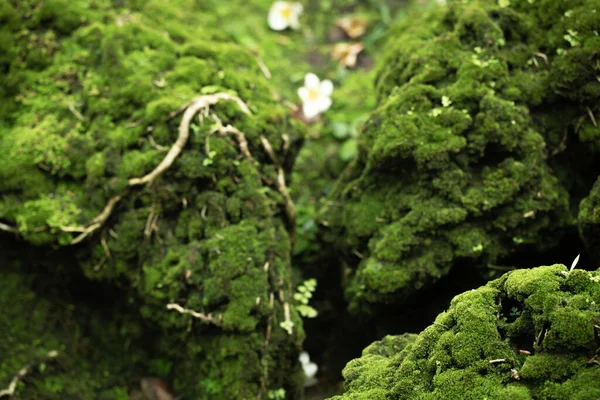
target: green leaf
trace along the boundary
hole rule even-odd
[[[344,161],[348,161],[356,156],[358,152],[358,141],[355,139],[351,139],[346,141],[345,141],[340,148],[339,152],[340,158]]]

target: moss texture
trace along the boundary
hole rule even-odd
[[[578,201],[588,193],[598,173],[592,156],[598,149],[600,130],[595,124],[600,96],[599,68],[600,40],[597,30],[600,8],[598,0],[543,1],[514,0],[503,2],[494,0],[450,1],[445,5],[409,17],[389,34],[389,48],[377,78],[378,107],[363,126],[358,157],[342,175],[322,212],[321,222],[330,228],[329,236],[352,265],[356,265],[346,292],[354,311],[378,303],[396,303],[446,275],[450,269],[463,265],[480,267],[483,271],[524,249],[536,251],[554,247],[563,230],[576,224]]]
[[[255,398],[271,389],[285,388],[290,399],[298,396],[303,380],[296,357],[303,339],[302,323],[292,304],[288,316],[295,325],[291,335],[278,326],[286,317],[284,304],[292,302],[290,221],[284,210],[285,199],[277,188],[278,169],[261,145],[261,136],[268,140],[284,172],[288,173],[303,136],[303,128],[289,118],[287,109],[275,99],[275,92],[264,77],[253,54],[239,46],[215,26],[213,5],[184,0],[167,3],[161,1],[55,0],[41,2],[0,0],[1,51],[0,114],[0,217],[3,224],[15,226],[19,236],[32,246],[68,247],[78,234],[64,228],[84,226],[99,214],[112,196],[123,195],[107,221],[91,236],[70,250],[78,262],[70,267],[82,271],[89,280],[118,288],[126,303],[135,304],[140,320],[158,333],[148,356],[165,361],[159,375],[169,381],[180,396],[206,399]],[[157,166],[177,137],[178,117],[171,114],[196,96],[222,91],[237,96],[248,105],[252,115],[245,115],[233,101],[221,101],[209,111],[245,134],[253,160],[245,157],[235,136],[211,133],[217,121],[209,115],[194,121],[186,147],[170,168],[149,186],[128,187],[127,180],[147,174]],[[221,319],[218,327],[166,308],[168,302]]]
[[[10,261],[3,255],[1,262],[2,286],[0,293],[0,327],[3,339],[0,343],[0,375],[1,389],[5,389],[17,373],[24,367],[29,367],[29,371],[17,384],[16,398],[36,400],[82,399],[129,400],[130,388],[136,386],[142,374],[159,373],[161,369],[152,367],[161,359],[151,359],[145,346],[151,336],[133,307],[119,302],[118,291],[106,291],[116,296],[94,304],[89,292],[98,292],[107,289],[90,285],[81,286],[82,282],[69,276],[65,265],[49,264],[46,272],[33,272],[26,263]],[[57,351],[56,358],[48,358],[48,352]]]
[[[600,344],[598,340],[600,316],[600,271],[590,272],[579,270],[568,271],[562,264],[510,272],[480,288],[456,296],[447,311],[439,315],[434,323],[417,336],[388,337],[368,347],[361,358],[351,361],[344,370],[346,393],[334,399],[557,399],[597,399],[600,395],[597,383],[600,378],[600,367],[597,360]]]

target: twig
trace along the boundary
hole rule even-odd
[[[23,379],[30,371],[33,365],[34,365],[38,362],[34,362],[28,364],[21,369],[13,378],[6,389],[0,391],[0,397],[10,396],[9,397],[13,396],[16,390],[19,381]],[[55,350],[54,350],[47,353],[46,358],[49,359],[53,359],[57,357],[59,353]]]
[[[505,359],[495,359],[491,360],[488,360],[489,364],[493,364],[504,363],[508,361]]]
[[[193,310],[183,308],[183,307],[178,304],[174,303],[169,303],[166,308],[170,310],[175,310],[183,314],[188,314],[196,318],[200,319],[204,322],[213,324],[220,327],[222,317],[220,314],[217,318],[213,318],[211,314],[206,314],[197,312]]]

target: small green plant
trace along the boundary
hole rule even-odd
[[[301,315],[306,318],[313,318],[317,316],[318,312],[312,307],[308,305],[309,302],[313,295],[313,293],[316,289],[317,281],[314,279],[308,279],[298,286],[297,291],[294,295],[294,298],[298,304],[297,303],[296,308]]]
[[[285,389],[281,388],[274,390],[270,390],[268,393],[268,398],[271,399],[285,399],[286,392]]]

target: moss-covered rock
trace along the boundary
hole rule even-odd
[[[344,370],[346,393],[333,399],[550,399],[597,399],[600,395],[600,367],[597,359],[600,346],[598,339],[600,316],[600,271],[590,272],[576,269],[570,272],[562,264],[510,272],[480,288],[456,296],[447,311],[439,315],[434,323],[416,337],[406,336],[388,337],[368,347],[361,358],[351,361]]]
[[[530,252],[553,247],[564,230],[576,224],[576,215],[570,211],[589,190],[598,173],[593,157],[600,143],[600,130],[595,123],[600,97],[599,67],[600,41],[597,30],[600,8],[598,0],[543,1],[449,0],[447,4],[406,18],[389,36],[389,48],[377,80],[378,106],[363,127],[358,158],[343,174],[322,212],[321,222],[330,228],[330,238],[356,267],[346,292],[354,310],[375,303],[399,303],[412,293],[442,278],[453,268],[470,264],[485,270],[526,247]]]
[[[28,370],[18,381],[15,394],[17,398],[36,400],[56,400],[70,398],[116,400],[127,400],[132,387],[137,386],[141,376],[164,372],[154,367],[160,359],[152,359],[146,348],[153,334],[136,315],[137,311],[121,299],[116,291],[81,280],[81,275],[74,277],[65,273],[67,266],[48,263],[46,272],[37,273],[31,270],[27,263],[11,261],[4,252],[1,257],[0,326],[3,339],[0,343],[0,392],[7,389],[10,382],[24,369]],[[112,295],[94,304],[94,295],[103,291]],[[11,244],[3,241],[2,246]]]
[[[0,216],[3,230],[13,231],[35,251],[42,251],[40,246],[68,247],[78,262],[70,267],[82,271],[89,280],[119,288],[123,302],[137,306],[139,320],[158,332],[147,358],[165,360],[169,368],[160,371],[180,395],[191,398],[239,399],[265,396],[270,389],[285,388],[290,399],[298,395],[303,380],[296,357],[304,335],[300,318],[293,305],[290,257],[292,244],[290,233],[294,216],[281,182],[290,169],[303,136],[303,128],[293,121],[259,68],[255,56],[234,43],[220,30],[210,28],[211,10],[192,0],[167,3],[161,1],[53,0],[43,2],[0,0],[0,38],[5,52],[0,50],[0,103]],[[186,145],[162,174],[144,184],[133,183],[156,168],[180,136],[177,110],[198,96],[224,92],[223,99],[202,109],[191,125]],[[182,309],[211,317],[203,319],[177,312]],[[286,320],[294,325],[290,335],[279,325]],[[269,141],[274,157],[266,149],[263,142]]]

